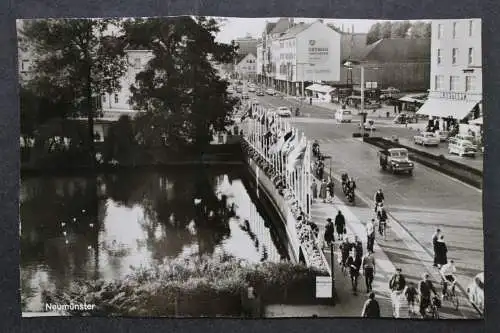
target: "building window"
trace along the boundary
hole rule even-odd
[[[473,64],[473,48],[469,48],[468,51],[468,64],[471,65]]]
[[[443,86],[444,76],[440,75],[436,75],[435,78],[435,89],[436,91],[440,91],[443,90]]]
[[[441,50],[442,51],[441,49],[437,49],[437,64],[441,64],[442,62],[442,54]]]
[[[473,31],[473,22],[471,19],[469,22],[468,29],[469,37],[472,37]]]
[[[459,76],[450,76],[450,91],[458,91]]]
[[[458,48],[453,48],[452,51],[452,64],[457,64],[458,56]]]
[[[456,38],[456,34],[457,22],[453,22],[453,30],[452,35],[453,37],[451,38],[455,39]]]
[[[475,91],[476,89],[476,77],[474,76],[466,76],[466,82],[465,80],[466,85],[466,89],[465,87],[466,92]]]
[[[119,101],[118,94],[114,94],[114,103],[119,103]]]
[[[438,24],[438,39],[441,39],[443,37],[444,31],[444,26],[442,24]]]

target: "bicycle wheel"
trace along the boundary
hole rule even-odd
[[[457,310],[459,309],[459,299],[455,293],[454,290],[452,294],[452,299],[451,299],[453,306],[454,304],[455,310]]]

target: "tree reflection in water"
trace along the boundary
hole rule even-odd
[[[248,194],[243,193],[237,198],[228,197],[228,193],[236,193],[234,188],[227,192],[227,185],[232,188],[234,179],[239,179],[240,170],[219,170],[211,168],[198,167],[169,170],[162,172],[122,172],[91,177],[40,177],[23,179],[21,186],[21,219],[22,223],[21,246],[21,280],[23,305],[31,302],[42,280],[56,289],[66,289],[71,282],[79,279],[90,280],[101,278],[121,278],[131,270],[127,266],[132,257],[141,262],[161,262],[170,258],[189,255],[211,255],[223,248],[224,241],[232,237],[230,223],[240,222],[236,224],[246,233],[261,261],[267,261],[270,249],[279,256],[286,256],[274,231],[263,226],[267,219],[255,221],[247,214],[244,219],[251,218],[251,223],[236,216],[237,206],[250,204],[256,210]],[[136,245],[123,243],[114,233],[117,229]],[[220,190],[222,182],[226,185],[226,190]],[[262,229],[258,231],[251,229],[261,225]],[[240,248],[248,245],[237,243]]]

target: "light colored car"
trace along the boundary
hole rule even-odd
[[[248,93],[244,92],[244,94],[243,92],[241,98],[244,99],[249,99],[249,97]]]
[[[353,118],[352,115],[351,111],[347,110],[337,110],[335,114],[335,118],[337,122],[344,123],[342,122],[347,122],[351,123]]]
[[[470,141],[461,139],[456,137],[453,137],[449,139],[448,144],[448,150],[449,154],[456,154],[460,156],[460,157],[465,156],[470,156],[475,157],[476,153],[477,153],[477,149]]]
[[[270,95],[275,95],[275,93],[276,93],[274,89],[270,88],[269,87],[266,91],[267,94]]]
[[[438,146],[440,142],[440,139],[435,133],[431,132],[422,132],[414,136],[414,142],[415,144],[419,144],[423,146]]]
[[[256,93],[257,96],[264,96],[265,95],[263,91],[262,90],[258,90]]]
[[[286,107],[279,107],[277,110],[277,114],[281,117],[290,117],[292,116],[292,112],[291,112],[290,108]]]
[[[236,90],[238,93],[242,93],[243,91],[242,87],[241,86],[237,86]]]
[[[467,288],[467,294],[470,301],[472,303],[482,312],[484,311],[484,272],[478,274],[474,277],[470,283]]]
[[[363,125],[364,130],[371,131],[375,131],[376,129],[376,128],[375,124],[373,120],[367,119],[365,123]],[[362,127],[361,121],[358,126],[359,126],[360,130]]]

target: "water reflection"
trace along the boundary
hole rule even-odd
[[[265,213],[257,209],[239,175],[239,170],[230,171],[200,168],[180,171],[105,174],[98,177],[44,177],[23,179],[21,185],[21,290],[24,311],[37,311],[41,308],[39,291],[41,287],[64,289],[73,281],[79,279],[120,279],[131,272],[132,267],[146,266],[181,256],[208,254],[223,252],[254,262],[265,261],[277,261],[287,257],[286,249]]]

